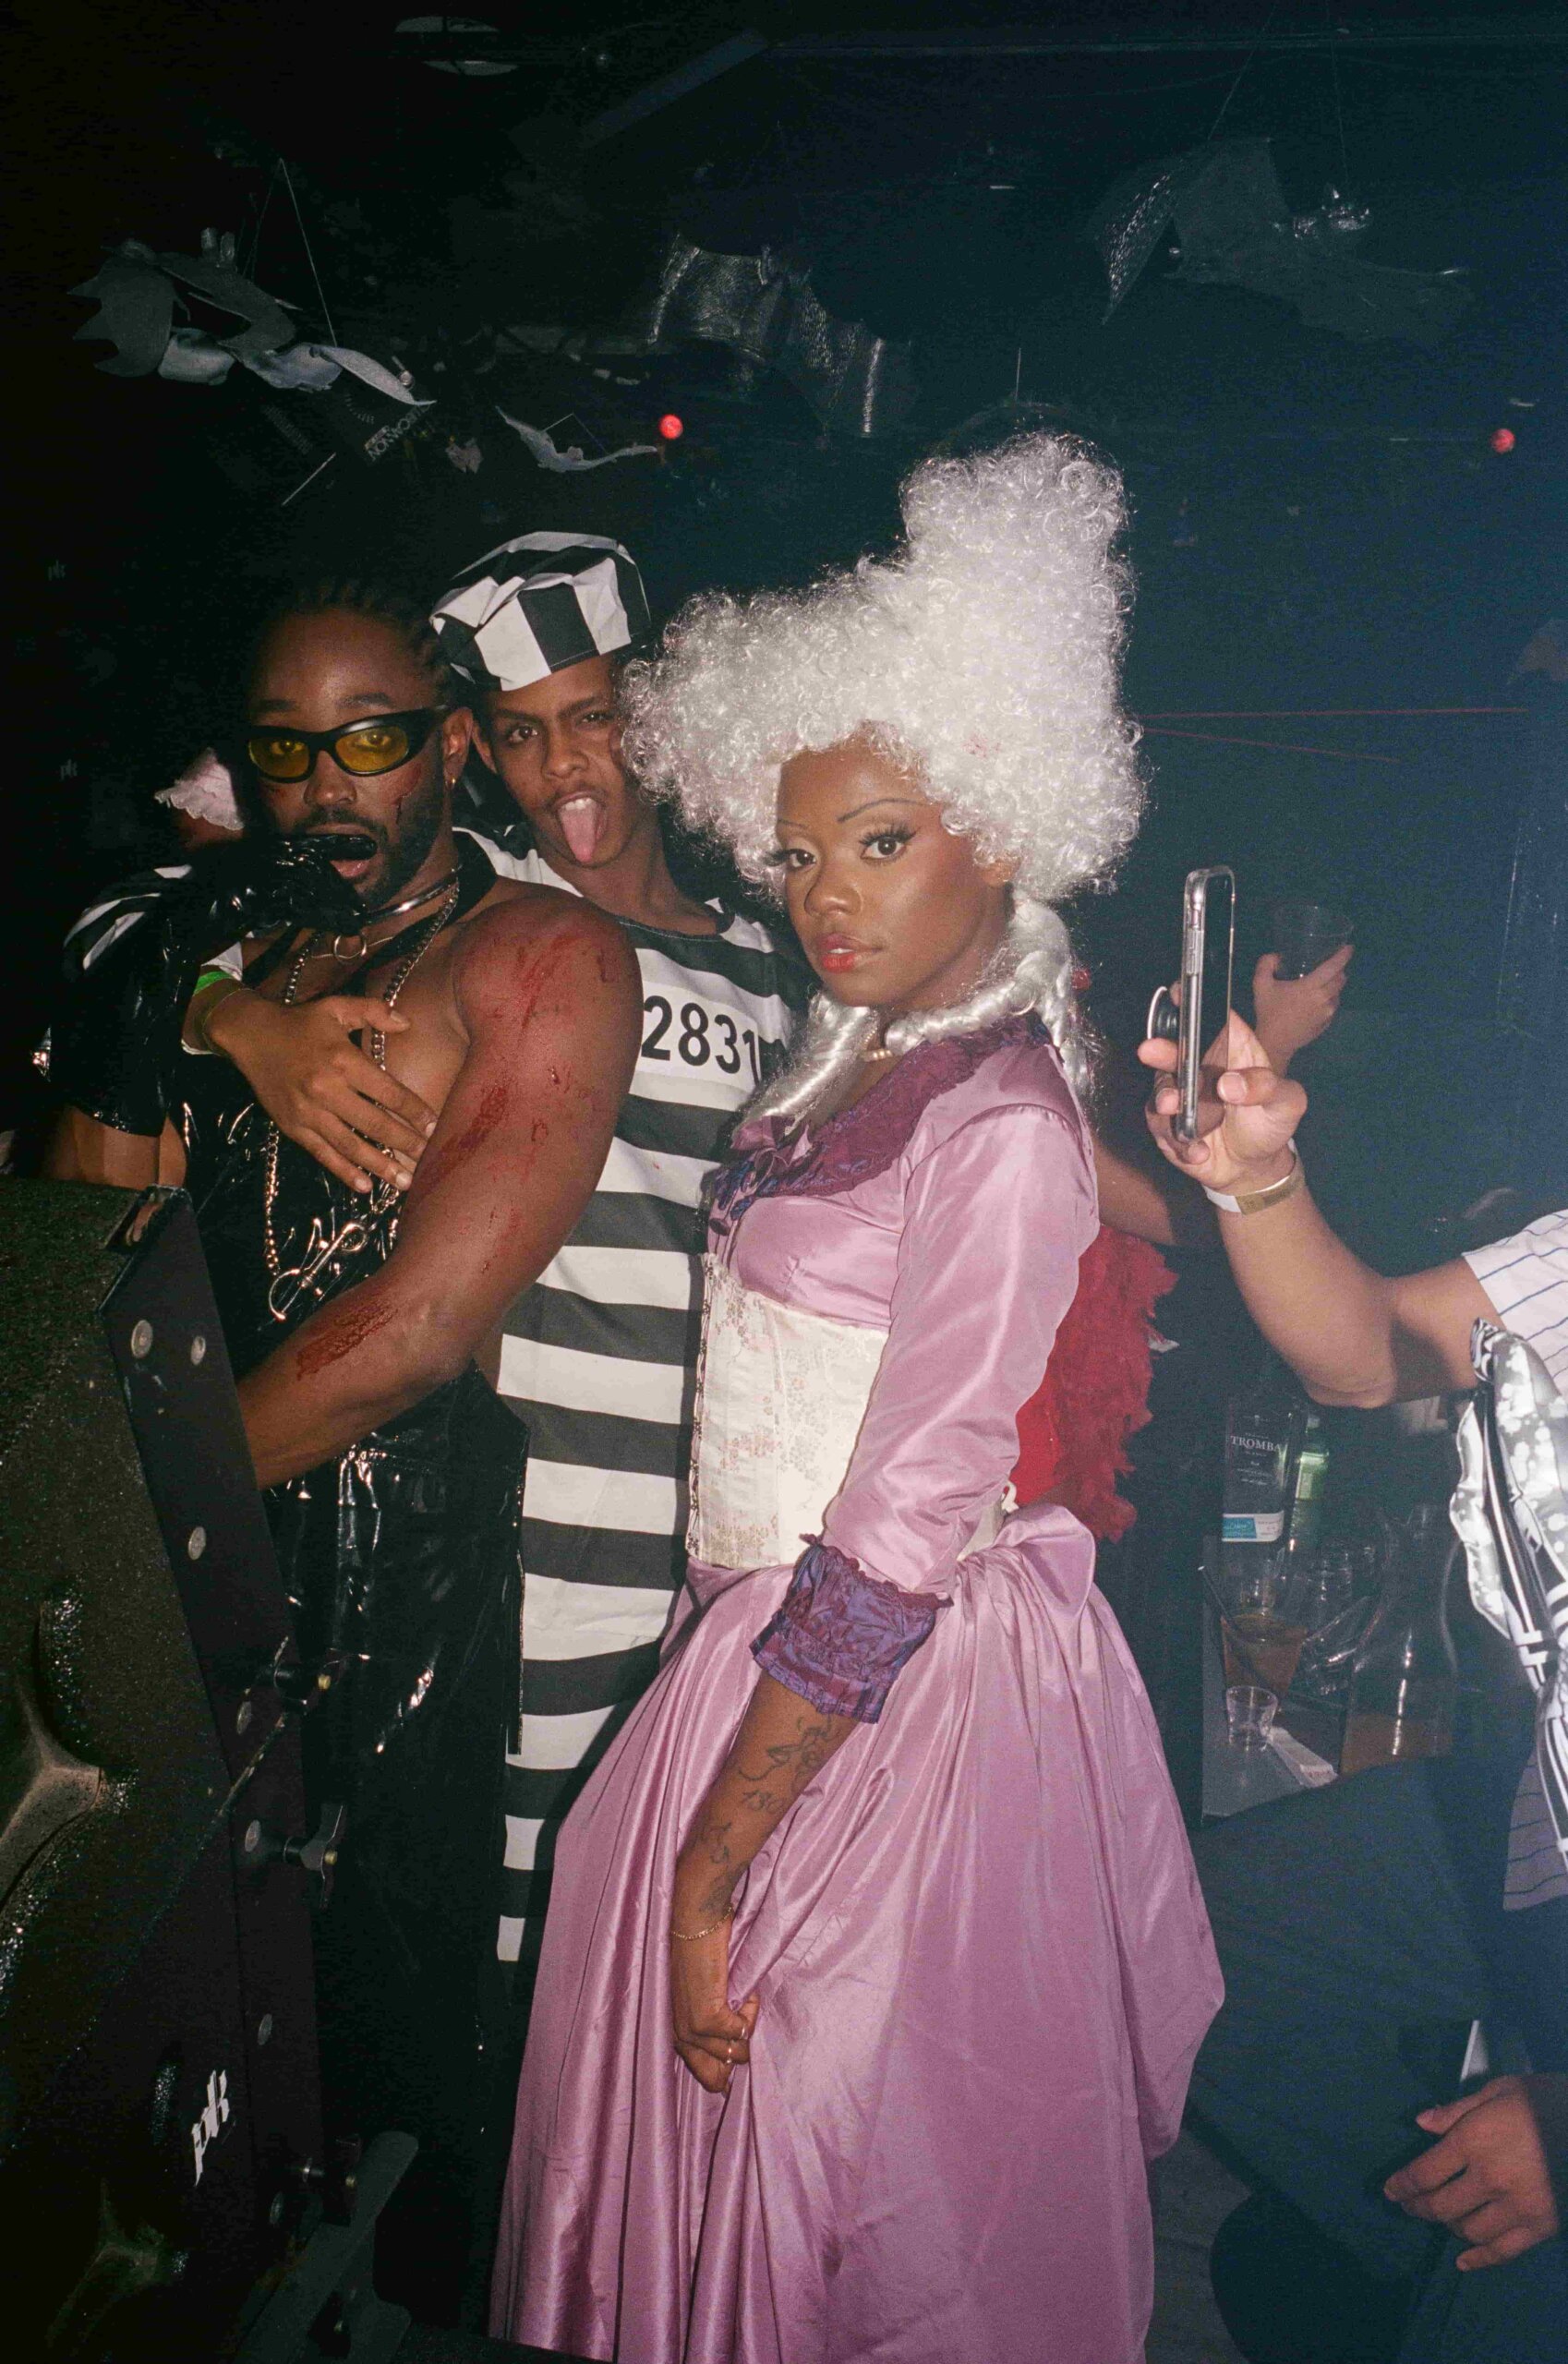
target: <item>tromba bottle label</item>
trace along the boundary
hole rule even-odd
[[[1222,1540],[1229,1542],[1251,1542],[1267,1544],[1278,1542],[1284,1534],[1285,1512],[1236,1511],[1225,1510],[1222,1518]]]
[[[1276,1545],[1283,1538],[1287,1515],[1298,1421],[1289,1398],[1272,1396],[1233,1399],[1228,1408],[1222,1538],[1226,1543]]]

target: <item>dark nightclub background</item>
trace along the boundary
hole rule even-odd
[[[474,0],[489,32],[402,31],[394,6],[23,4],[8,45],[20,223],[11,367],[18,671],[11,708],[0,1128],[22,1111],[58,933],[89,891],[156,846],[150,799],[218,729],[240,622],[280,574],[392,567],[424,587],[511,533],[564,524],[620,533],[639,553],[662,612],[699,586],[793,581],[891,537],[897,480],[917,455],[1043,421],[1092,437],[1127,473],[1139,587],[1128,695],[1148,722],[1152,815],[1117,892],[1076,915],[1104,1021],[1132,1038],[1150,988],[1173,967],[1181,873],[1223,859],[1237,868],[1245,974],[1276,895],[1314,891],[1355,914],[1358,954],[1343,1019],[1309,1065],[1333,1208],[1380,1255],[1430,1260],[1432,1223],[1499,1182],[1568,1183],[1559,1122],[1564,688],[1518,662],[1541,624],[1563,615],[1568,442],[1568,10],[1222,0],[1179,5],[712,6],[637,15],[626,0],[544,8]],[[1255,285],[1191,283],[1168,231],[1113,314],[1088,219],[1117,178],[1184,151],[1267,138],[1291,213],[1313,213],[1330,187],[1368,214],[1359,261],[1463,276],[1469,302],[1435,340],[1347,334]],[[102,374],[78,285],[122,239],[192,255],[205,228],[235,233],[238,264],[314,337],[406,368],[432,406],[371,465],[340,392],[278,392],[239,368],[221,385]],[[711,341],[636,351],[640,298],[676,234],[710,251],[770,255],[810,279],[828,314],[909,345],[910,406],[862,438],[788,378]],[[684,428],[655,452],[567,474],[539,466],[502,411],[590,457]]]

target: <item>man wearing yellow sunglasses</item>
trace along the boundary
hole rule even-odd
[[[519,1720],[519,1511],[525,1434],[491,1386],[503,1318],[571,1234],[602,1172],[638,1048],[641,1011],[636,962],[621,928],[581,899],[498,875],[451,818],[470,717],[425,615],[380,592],[341,584],[295,600],[263,633],[252,668],[246,739],[255,842],[207,859],[118,933],[95,937],[52,1043],[53,1075],[66,1102],[51,1157],[54,1176],[124,1184],[184,1181],[191,1190],[302,1655],[327,1697],[305,1724],[309,1803],[346,1802],[334,1895],[317,1929],[324,2091],[334,2132],[412,2131],[421,2153],[383,2223],[381,2286],[432,2321],[455,2321],[483,2180],[481,1966],[495,1939],[503,1745]],[[366,1061],[428,1109],[428,1145],[404,1192],[390,1176],[357,1193],[281,1133],[236,1066],[178,1052],[198,961],[241,934],[243,975],[213,979],[196,995],[199,1024],[227,997],[294,1011],[330,996],[358,1019]],[[230,858],[250,866],[232,891],[223,885]]]

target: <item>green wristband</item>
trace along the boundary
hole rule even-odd
[[[209,968],[199,972],[187,1005],[186,1018],[181,1032],[182,1045],[187,1051],[204,1055],[222,1055],[207,1031],[207,1019],[222,1005],[206,1003],[203,998],[209,989],[221,985],[235,991],[243,990],[243,980],[226,970]],[[230,998],[230,993],[225,993],[223,1000]]]

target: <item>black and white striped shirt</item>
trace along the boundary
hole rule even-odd
[[[624,923],[640,966],[644,1000],[643,1044],[598,1188],[571,1236],[506,1318],[499,1387],[531,1430],[525,1493],[524,1712],[520,1754],[508,1759],[501,1960],[516,1960],[525,1919],[539,1903],[536,1870],[614,1718],[650,1681],[682,1567],[693,1382],[701,1303],[701,1191],[732,1119],[781,1055],[804,993],[801,974],[757,922],[725,914],[719,934],[704,937]],[[485,845],[501,874],[559,887],[564,883],[535,854],[509,856]]]

